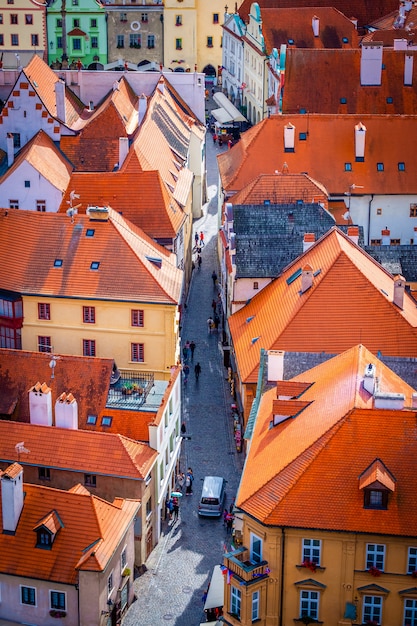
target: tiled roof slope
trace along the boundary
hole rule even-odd
[[[329,48],[338,49],[346,46],[357,48],[359,43],[357,30],[351,20],[342,13],[334,8],[328,7],[315,7],[314,8],[306,7],[278,8],[265,8],[261,10],[262,24],[262,32],[264,36],[266,50],[269,55],[274,47],[279,51],[282,44],[287,45],[291,38],[294,43],[290,45],[302,48]],[[313,32],[312,20],[315,16],[319,19],[319,36],[315,37]],[[342,42],[343,38],[347,38],[347,43]]]
[[[78,569],[99,572],[104,570],[130,524],[139,507],[139,501],[117,499],[113,503],[109,503],[91,494],[73,490],[65,491],[24,483],[25,496],[23,509],[14,535],[0,534],[0,570],[9,574],[26,578],[47,580],[67,584],[75,584],[78,579]],[[40,520],[52,512],[58,514],[62,524],[57,533],[51,550],[41,550],[35,547],[36,543],[35,529]],[[2,512],[0,507],[0,528],[2,524]],[[15,558],[20,554],[24,554],[24,558]]]
[[[349,18],[353,17],[357,19],[359,26],[364,26],[385,15],[393,11],[398,10],[398,0],[382,0],[379,2],[363,2],[363,0],[352,0],[348,3],[343,0],[333,0],[330,4]],[[261,8],[294,8],[294,0],[258,0],[258,3]],[[300,7],[329,7],[329,0],[298,0],[297,5]],[[238,11],[242,19],[247,22],[253,0],[243,0]]]
[[[403,275],[407,282],[417,282],[417,245],[402,245],[398,246],[365,246],[366,252],[372,256],[376,261],[393,274],[397,273]]]
[[[77,136],[62,136],[61,141],[61,148],[73,164],[77,171],[102,171],[111,172],[119,161],[119,138],[131,136],[137,128],[138,120],[138,112],[137,108],[138,98],[126,80],[122,78],[93,113],[85,119],[80,119],[74,128],[81,131]]]
[[[235,249],[236,277],[275,277],[279,275],[282,269],[303,253],[303,238],[305,233],[314,233],[316,240],[334,226],[334,219],[318,204],[305,203],[300,205],[294,204],[266,205],[238,205],[234,207],[233,218],[233,229],[236,235],[235,240]]]
[[[133,224],[139,227],[155,240],[162,238],[173,239],[178,232],[185,218],[181,207],[171,198],[167,188],[163,183],[159,172],[155,170],[141,171],[137,159],[131,159],[128,168],[123,167],[121,171],[113,172],[74,172],[68,185],[59,210],[64,213],[68,209],[69,195],[73,189],[81,197],[76,201],[82,205],[77,211],[83,214],[88,206],[110,206]]]
[[[286,50],[285,85],[282,104],[282,109],[284,114],[297,113],[302,109],[309,113],[358,114],[362,113],[383,114],[414,114],[417,109],[417,63],[414,63],[412,85],[404,86],[405,51],[395,50],[383,50],[384,69],[380,86],[362,86],[360,78],[362,51],[349,49],[337,50],[327,50],[294,48]],[[343,81],[338,79],[343,75]]]
[[[268,391],[262,398],[239,490],[236,504],[250,515],[269,525],[276,525],[398,535],[416,535],[417,524],[408,513],[417,505],[417,485],[413,468],[414,448],[405,444],[415,427],[415,411],[410,411],[413,390],[360,344],[294,379],[314,383],[298,398],[311,404],[295,417],[270,429],[272,403],[277,394],[275,389]],[[395,476],[397,488],[391,496],[387,512],[363,507],[363,492],[359,488],[359,477],[376,459],[380,459],[391,474]],[[405,410],[375,409],[372,395],[363,388],[362,382],[365,369],[369,363],[375,364],[379,390],[383,392],[405,394]]]
[[[144,301],[165,304],[179,303],[181,289],[182,271],[176,267],[175,255],[168,252],[110,208],[108,221],[91,221],[87,215],[75,215],[74,224],[66,214],[39,213],[30,211],[0,209],[0,288],[16,292],[64,297],[98,298],[106,300]],[[94,237],[86,237],[86,229],[94,229]],[[91,269],[92,261],[101,263],[96,271]],[[63,260],[61,267],[53,267],[56,259]],[[20,244],[19,248],[14,244],[18,233]],[[152,259],[160,259],[162,264],[156,263]]]
[[[144,480],[150,472],[157,457],[157,452],[146,444],[137,442],[118,434],[85,431],[37,425],[0,420],[0,459],[4,462],[10,463],[16,460],[17,453],[15,447],[18,442],[24,441],[25,447],[30,451],[30,455],[19,460],[23,466],[26,462],[39,466],[48,467],[53,466],[62,470],[97,474],[98,475],[123,477],[133,480]]]
[[[417,309],[414,300],[405,292],[403,310],[393,303],[393,277],[339,230],[334,227],[302,255],[283,270],[282,274],[268,285],[244,307],[229,318],[229,325],[240,376],[242,382],[256,382],[260,348],[306,352],[326,352],[336,355],[361,341],[375,353],[380,350],[384,355],[399,356],[414,356],[417,352]],[[312,287],[301,293],[301,268],[311,266],[314,275]]]
[[[272,204],[289,203],[293,203],[301,200],[306,203],[319,202],[327,209],[327,204],[328,192],[322,185],[305,174],[299,173],[279,172],[277,171],[273,174],[262,174],[258,176],[240,191],[230,198],[229,202],[235,205],[242,204],[263,204],[267,199]]]
[[[19,152],[16,156],[13,163],[2,178],[0,182],[3,182],[25,161],[31,165],[42,176],[60,191],[64,191],[68,184],[72,171],[72,167],[64,156],[58,149],[50,137],[41,129]]]
[[[288,167],[289,172],[304,172],[325,186],[331,194],[342,194],[348,190],[352,180],[352,173],[345,170],[345,162],[355,163],[355,184],[362,186],[364,194],[377,193],[382,195],[416,193],[417,183],[414,139],[417,115],[329,115],[323,114],[293,115],[275,115],[265,119],[248,132],[242,134],[242,140],[231,149],[218,156],[218,163],[223,188],[227,191],[238,191],[260,174],[271,174],[285,163]],[[365,162],[355,162],[354,128],[360,122],[366,127],[365,152]],[[289,152],[284,150],[284,126],[290,123],[295,126],[295,151]],[[398,162],[405,162],[405,172],[398,172]],[[384,163],[384,173],[376,171],[378,162]],[[307,133],[307,140],[299,140],[299,133]]]
[[[413,5],[409,11],[405,11],[402,19],[399,10],[402,3],[401,3],[396,10],[372,22],[369,26],[375,31],[370,34],[386,34],[385,31],[390,32],[392,36],[396,39],[404,38],[408,40],[413,40],[415,31],[412,27],[417,24],[417,8]]]
[[[60,79],[39,56],[34,54],[31,60],[23,70],[18,80],[22,82],[22,76],[26,76],[32,87],[42,101],[52,117],[57,118],[56,100],[55,91],[55,83]],[[66,120],[65,125],[71,128],[78,121],[84,110],[85,106],[74,93],[69,88],[65,86],[65,104]]]
[[[106,404],[114,360],[95,357],[81,357],[70,355],[60,355],[56,368],[56,375],[51,379],[52,372],[49,364],[52,355],[43,353],[8,349],[2,348],[0,352],[0,414],[9,415],[15,421],[30,422],[28,392],[38,381],[47,383],[52,391],[53,398],[57,398],[64,392],[73,394],[77,402],[80,428],[85,423],[88,414],[95,414]],[[12,415],[8,414],[11,404],[16,407]],[[125,432],[121,430],[117,432],[128,436]]]

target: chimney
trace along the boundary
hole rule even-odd
[[[404,301],[405,281],[404,277],[400,275],[396,275],[394,278],[394,286],[393,303],[398,306],[402,311],[404,307]]]
[[[355,135],[355,158],[357,159],[364,160],[365,156],[365,149],[366,127],[360,122],[354,127]]]
[[[74,397],[71,393],[67,394],[64,392],[58,398],[55,405],[55,427],[77,430],[78,428],[78,406]]]
[[[14,161],[14,137],[13,133],[7,133],[7,164],[9,168],[13,163]]]
[[[390,231],[387,227],[381,231],[382,241],[381,240],[381,245],[390,245]]]
[[[407,50],[408,44],[407,40],[405,39],[394,39],[393,46],[395,51],[402,50]]]
[[[140,126],[145,116],[147,108],[147,100],[146,95],[142,94],[139,99],[138,108],[138,126]]]
[[[129,141],[127,137],[119,137],[119,157],[118,168],[120,169],[122,166],[126,158],[129,151]]]
[[[376,368],[375,364],[369,363],[365,369],[363,381],[363,387],[369,394],[373,395],[375,390],[376,380]]]
[[[412,401],[411,408],[417,410],[417,392],[413,392],[412,395]]]
[[[315,242],[315,234],[313,233],[306,233],[304,234],[303,243],[303,252],[307,251]]]
[[[312,267],[308,264],[307,264],[302,268],[301,281],[301,293],[305,293],[308,289],[312,287],[313,281],[313,271]]]
[[[357,226],[349,226],[347,230],[347,234],[350,239],[356,244],[358,245],[359,237],[359,227]]]
[[[21,465],[17,463],[12,463],[0,476],[1,484],[2,514],[3,524],[3,533],[14,534],[16,530],[23,507],[23,469]]]
[[[39,425],[52,426],[52,398],[51,389],[44,382],[42,385],[38,381],[29,391],[29,405],[30,423]]]
[[[404,71],[404,85],[407,86],[412,86],[413,82],[413,69],[414,55],[409,53],[408,52],[405,56]]]
[[[107,207],[89,206],[91,207],[87,207],[86,213],[91,221],[103,221],[107,222],[109,218],[109,212]]]
[[[360,74],[361,86],[381,86],[382,66],[383,42],[368,42],[363,44],[362,43],[361,60]]]
[[[395,410],[403,410],[405,403],[405,398],[404,394],[399,393],[381,392],[376,392],[374,396],[374,408],[382,409]]]
[[[313,16],[312,21],[312,26],[314,37],[318,37],[319,35],[319,19],[317,16]]]
[[[284,376],[284,361],[285,351],[279,350],[268,350],[267,354],[268,356],[267,365],[267,369],[268,381],[274,381],[283,380]]]
[[[284,150],[287,151],[294,151],[295,145],[295,127],[293,124],[289,123],[284,126]]]
[[[65,94],[65,82],[62,80],[58,80],[55,84],[56,109],[57,118],[66,124]]]
[[[233,225],[233,205],[230,203],[225,203],[225,217],[228,225],[234,226]]]

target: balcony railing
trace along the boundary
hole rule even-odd
[[[234,551],[224,554],[223,559],[224,566],[227,567],[230,572],[238,577],[244,583],[248,583],[255,579],[261,579],[269,577],[270,570],[269,570],[267,561],[254,562],[250,560],[250,551],[244,546]]]

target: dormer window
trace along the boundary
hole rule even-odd
[[[388,508],[388,503],[389,493],[395,492],[395,479],[380,459],[376,459],[359,477],[359,488],[364,490],[364,508],[373,509],[384,510]]]
[[[52,545],[52,538],[51,533],[44,528],[42,528],[37,531],[37,542],[36,547],[46,549],[51,549]]]
[[[383,510],[388,508],[388,491],[384,490],[370,489],[364,489],[364,507],[372,509],[379,509]]]
[[[53,510],[42,519],[33,529],[36,533],[37,537],[36,547],[50,550],[57,534],[62,526],[62,522],[57,512]]]

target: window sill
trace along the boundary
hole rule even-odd
[[[313,573],[325,571],[326,568],[318,565],[317,564],[314,568],[307,565],[301,564],[296,564],[296,568],[299,569],[309,569]]]

